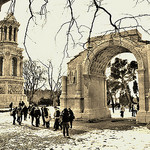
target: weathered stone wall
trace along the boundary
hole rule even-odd
[[[150,78],[150,41],[143,41],[140,33],[136,30],[131,30],[129,31],[123,32],[119,34],[112,34],[101,36],[91,38],[91,43],[87,46],[87,50],[85,50],[78,55],[68,63],[68,75],[64,78],[63,83],[65,91],[64,93],[62,89],[61,101],[63,104],[61,108],[67,107],[71,107],[74,111],[76,116],[89,119],[96,119],[110,117],[110,113],[107,107],[107,95],[105,77],[105,73],[107,65],[112,58],[118,54],[126,52],[132,53],[136,57],[138,65],[138,77],[139,87],[140,111],[138,112],[137,119],[138,122],[150,122],[150,82],[149,84]]]

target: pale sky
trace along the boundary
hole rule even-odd
[[[29,27],[28,37],[26,43],[29,54],[33,60],[40,60],[45,63],[46,63],[48,59],[52,60],[55,68],[58,68],[59,65],[63,56],[63,50],[66,43],[66,30],[68,25],[64,26],[64,27],[60,32],[57,37],[57,41],[54,40],[57,32],[62,24],[70,19],[70,9],[64,9],[65,5],[65,1],[59,0],[51,1],[49,0],[49,4],[47,6],[48,13],[47,16],[47,20],[44,26],[41,26],[44,24],[44,20],[35,13],[37,26],[32,21]],[[102,4],[112,15],[112,19],[114,22],[121,17],[128,14],[137,15],[142,14],[146,14],[150,13],[150,5],[145,1],[135,6],[137,0],[104,0]],[[16,0],[15,14],[14,14],[16,18],[20,25],[18,36],[18,41],[19,47],[24,48],[23,44],[25,28],[29,17],[28,0]],[[75,0],[74,9],[74,13],[79,25],[85,25],[89,27],[92,20],[93,14],[95,9],[91,8],[88,13],[88,7],[86,7],[90,4],[90,0]],[[92,37],[100,35],[100,33],[108,29],[112,29],[112,25],[110,27],[108,15],[101,11],[96,19],[93,30]],[[66,63],[75,55],[76,55],[84,49],[78,46],[74,49],[72,47],[71,43],[68,52],[70,57],[65,59],[63,66],[66,71]],[[82,42],[86,42],[88,36],[88,32],[87,28],[80,28],[83,32],[83,37],[81,41],[79,41],[79,36],[77,33],[75,28],[73,28],[73,36],[76,41]],[[33,8],[34,12],[39,12],[41,4],[43,4],[45,0],[35,0],[33,4]],[[0,17],[1,21],[6,15],[10,3],[5,3],[1,10]],[[141,19],[141,23],[146,29],[150,28],[150,18],[146,17]],[[139,30],[142,34],[143,40],[150,40],[150,35],[143,33],[145,31]],[[135,21],[128,19],[123,22],[124,25],[134,25]],[[25,52],[23,52],[24,58],[28,58]],[[132,59],[132,56],[128,56],[129,59]]]

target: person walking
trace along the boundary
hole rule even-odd
[[[133,104],[132,105],[132,117],[136,117],[137,111],[137,105]]]
[[[62,119],[63,133],[64,138],[65,137],[67,133],[67,137],[69,137],[69,129],[68,131],[69,127],[69,113],[67,108],[65,108],[62,113]]]
[[[25,120],[27,120],[28,109],[26,105],[24,104],[22,111],[23,111],[24,119]]]
[[[44,111],[45,106],[43,107],[42,105],[41,109],[41,113],[43,124],[43,126],[45,126],[45,122]]]
[[[40,123],[40,119],[41,113],[39,107],[37,106],[34,111],[34,116],[36,120],[36,127],[39,127]]]
[[[60,113],[59,108],[55,107],[55,111],[54,116],[55,120],[54,125],[54,131],[57,131],[59,129],[60,123]]]
[[[13,107],[13,103],[12,101],[9,105],[10,110],[11,112]]]
[[[22,107],[20,105],[17,109],[17,121],[19,124],[20,125],[21,125],[22,119]]]
[[[35,106],[33,104],[30,109],[30,114],[29,114],[31,117],[31,125],[34,126],[33,121],[34,123],[34,114]]]
[[[120,115],[123,119],[124,115],[125,110],[124,106],[121,107]]]
[[[73,111],[72,112],[71,108],[68,108],[69,117],[70,127],[71,129],[72,127],[72,123],[75,118]]]
[[[48,108],[45,107],[44,110],[44,117],[46,128],[49,128],[50,126],[51,115],[50,114]]]
[[[13,121],[13,125],[15,125],[16,116],[17,112],[17,107],[15,107],[15,109],[14,107],[12,111]]]

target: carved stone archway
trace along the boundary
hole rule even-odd
[[[61,104],[61,108],[70,107],[73,109],[77,117],[81,117],[87,119],[97,119],[110,117],[110,113],[107,105],[106,82],[105,73],[107,65],[112,58],[118,54],[126,52],[132,53],[136,58],[138,65],[138,70],[139,92],[139,99],[140,111],[138,112],[136,120],[139,122],[150,122],[149,109],[149,85],[150,71],[149,67],[150,63],[150,53],[149,42],[141,40],[141,34],[136,30],[131,30],[127,32],[123,32],[118,35],[108,35],[91,38],[90,50],[86,50],[82,52],[68,63],[68,76],[62,78],[62,87]],[[75,80],[70,80],[73,78]]]

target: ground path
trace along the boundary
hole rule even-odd
[[[20,127],[18,124],[12,126],[12,118],[7,111],[7,113],[0,113],[0,149],[3,150],[56,150],[84,150],[121,150],[150,150],[150,131],[145,124],[136,124],[135,118],[131,118],[130,113],[126,112],[126,116],[130,117],[130,118],[126,118],[122,119],[119,115],[119,110],[116,110],[116,113],[114,114],[115,118],[105,120],[89,122],[81,120],[74,121],[73,125],[73,129],[69,130],[70,134],[70,138],[64,138],[61,130],[57,131],[53,131],[53,120],[51,121],[51,125],[50,129],[46,129],[41,126],[38,128],[30,126],[30,120],[24,121]]]

